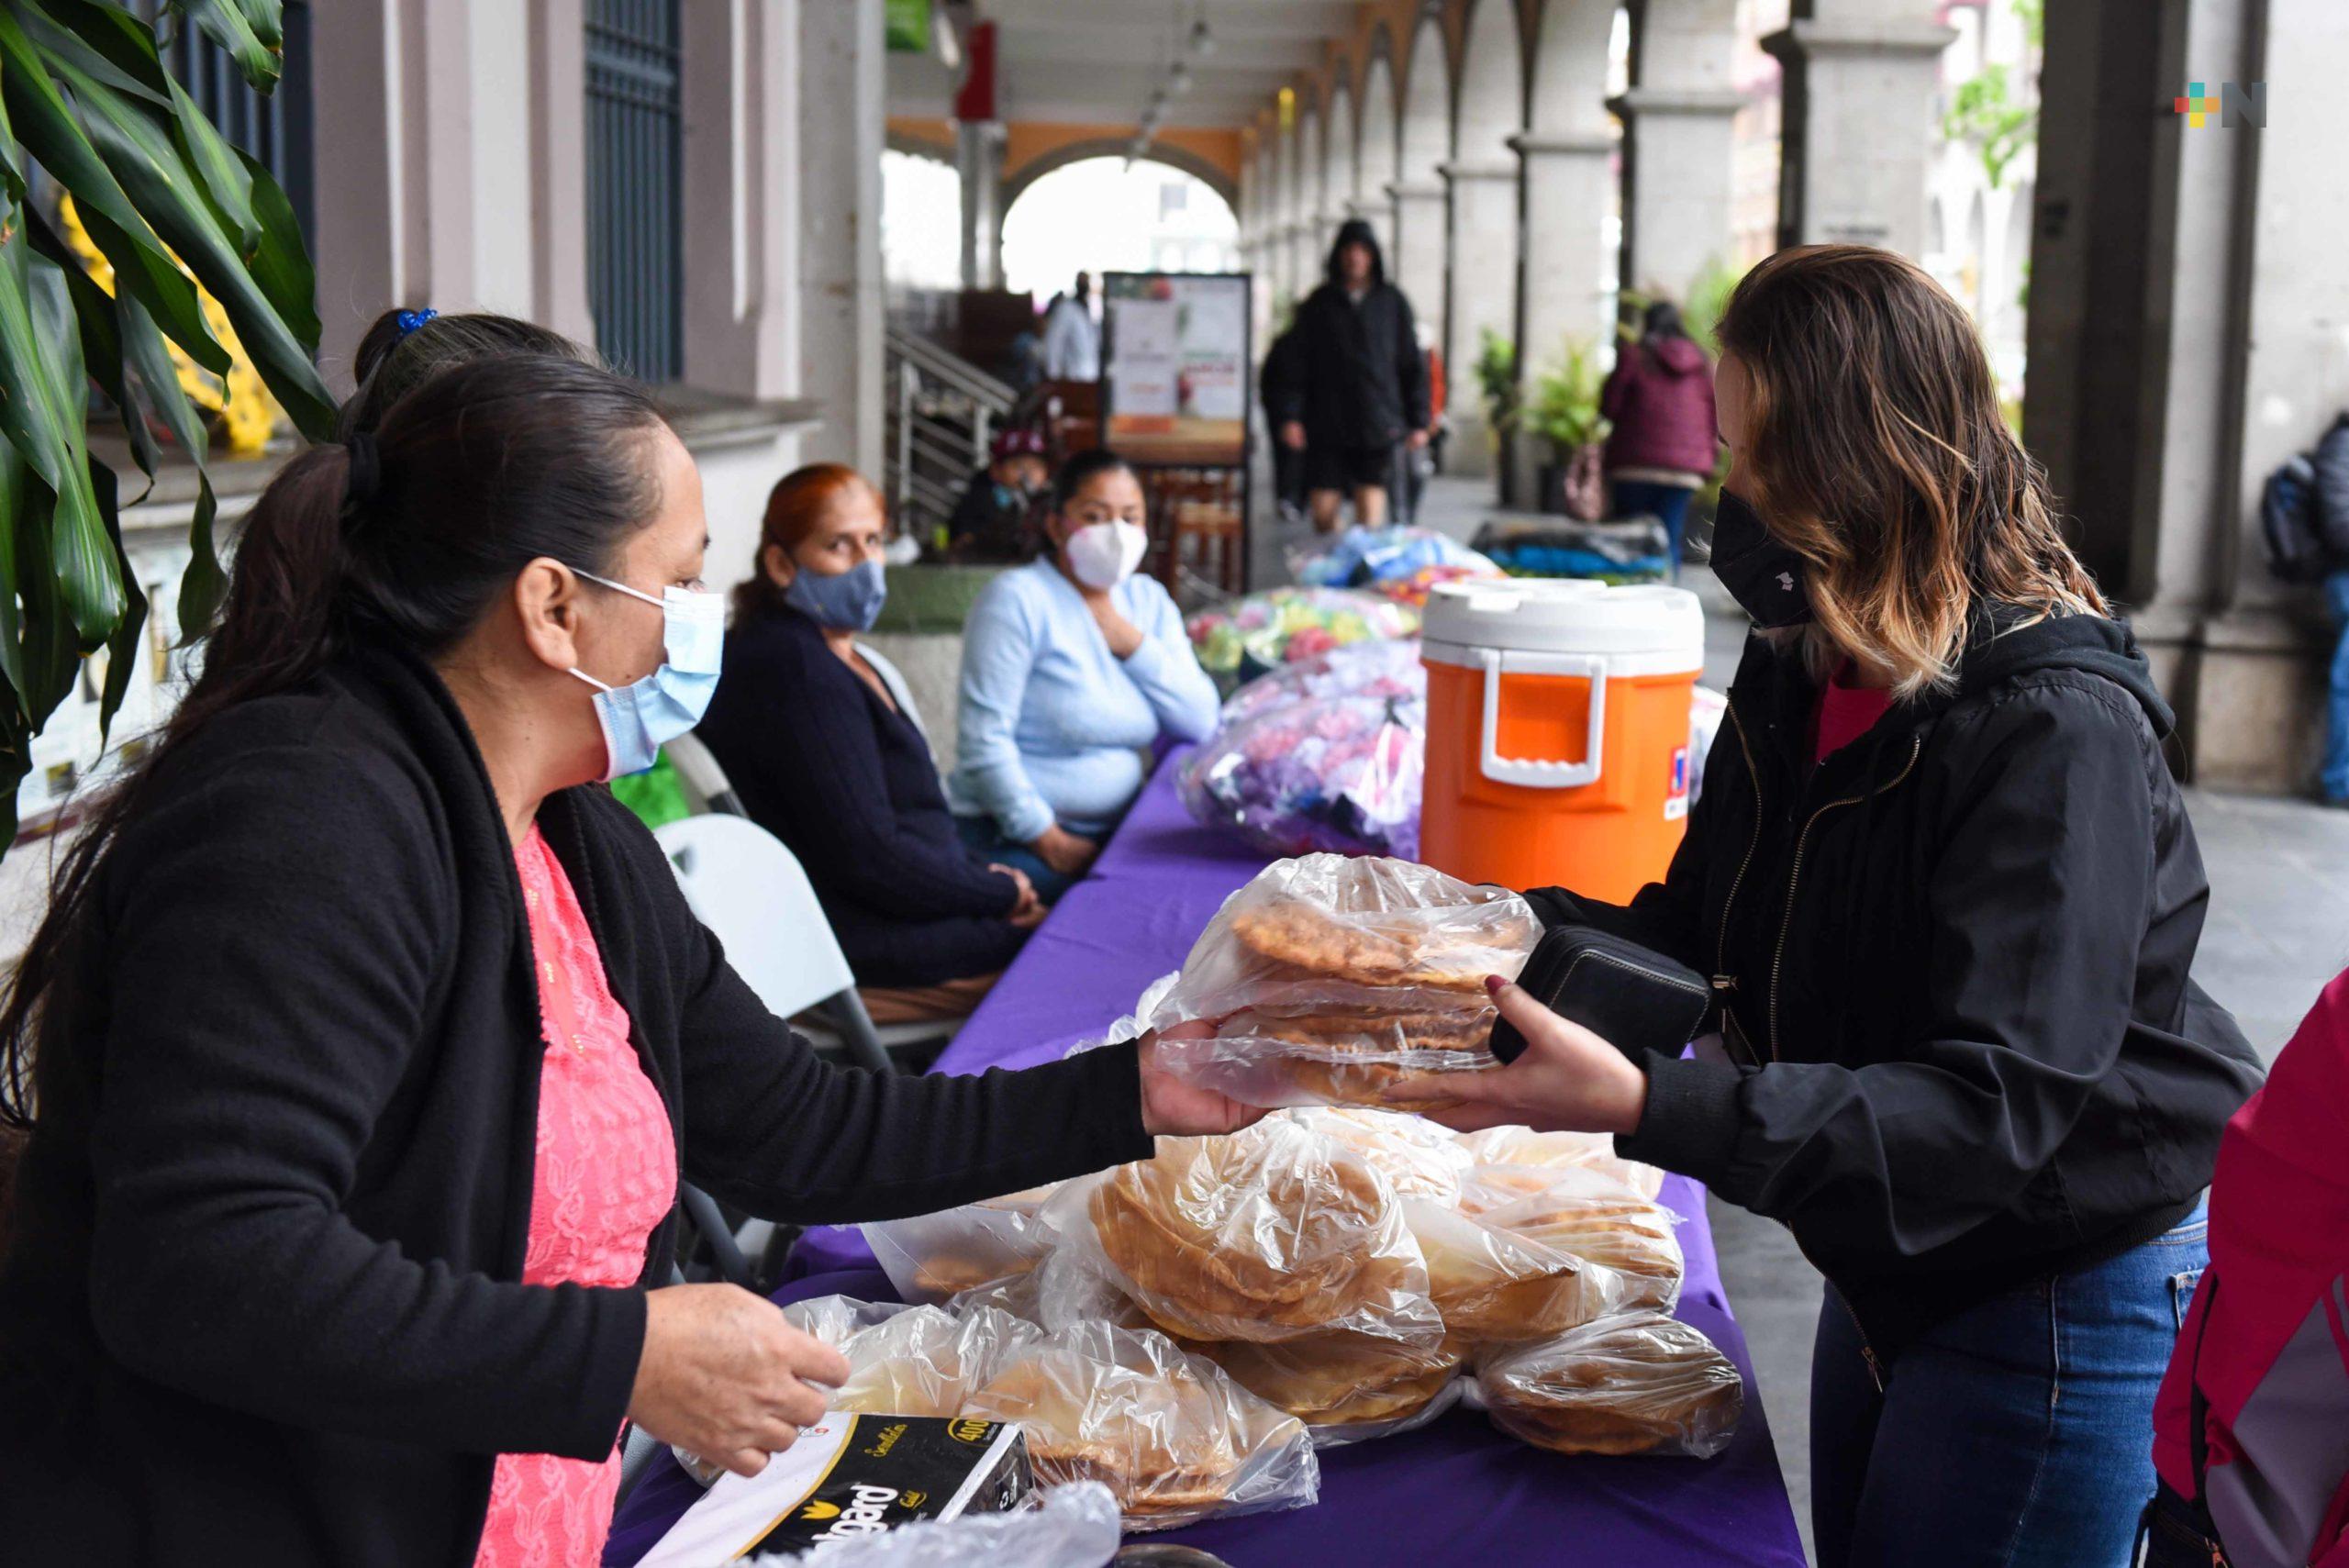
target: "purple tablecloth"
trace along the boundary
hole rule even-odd
[[[1201,1547],[1241,1568],[1319,1564],[1361,1568],[1473,1562],[1500,1564],[1587,1563],[1804,1566],[1804,1558],[1744,1343],[1722,1292],[1700,1187],[1675,1175],[1666,1183],[1663,1199],[1683,1216],[1687,1273],[1679,1315],[1712,1339],[1746,1375],[1746,1413],[1731,1447],[1710,1461],[1559,1456],[1502,1438],[1480,1416],[1460,1409],[1405,1437],[1322,1451],[1321,1502],[1313,1508],[1211,1522],[1155,1537]],[[970,1072],[1049,1061],[1127,1012],[1150,982],[1179,966],[1193,940],[1230,893],[1262,868],[1265,858],[1190,821],[1174,795],[1173,761],[1162,767],[1086,880],[1071,890],[938,1062],[938,1071]],[[894,1299],[893,1290],[855,1230],[818,1229],[802,1240],[780,1302],[837,1293],[866,1299]],[[632,1566],[700,1493],[681,1470],[663,1461],[622,1506],[606,1556],[607,1568]]]

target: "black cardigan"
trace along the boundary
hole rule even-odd
[[[542,1039],[514,856],[469,730],[440,680],[408,655],[373,652],[221,717],[168,762],[154,805],[121,837],[102,870],[77,962],[79,1051],[53,1082],[20,1171],[13,1240],[0,1279],[0,1551],[11,1563],[469,1564],[498,1451],[607,1455],[623,1423],[645,1327],[642,1290],[522,1286]],[[654,840],[605,790],[584,787],[551,796],[539,820],[576,888],[646,1071],[669,1108],[685,1177],[753,1212],[802,1222],[918,1213],[1147,1155],[1134,1053],[1112,1049],[1018,1073],[886,1079],[826,1067],[757,1001],[686,906]],[[668,1277],[675,1217],[652,1237],[645,1278]]]
[[[1014,957],[1026,933],[1005,919],[1017,902],[1017,884],[973,856],[958,835],[927,740],[829,648],[814,621],[788,607],[745,614],[726,635],[722,680],[697,733],[721,764],[751,818],[789,846],[806,868],[857,980],[871,985],[924,985],[999,971]]]

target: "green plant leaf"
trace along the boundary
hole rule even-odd
[[[19,229],[0,242],[0,428],[55,498],[48,554],[55,561],[68,613],[79,636],[94,644],[110,634],[124,607],[89,481],[83,403],[85,377],[80,336],[61,268],[32,250],[28,237]]]
[[[191,19],[234,61],[247,82],[259,92],[273,90],[281,74],[283,48],[282,6],[278,0],[171,0],[170,9]]]
[[[178,595],[176,614],[183,639],[192,639],[210,631],[227,586],[226,576],[218,560],[215,532],[217,502],[206,473],[199,475],[199,491],[189,527],[190,562],[183,575]]]
[[[316,347],[323,329],[317,313],[315,272],[296,217],[284,190],[262,165],[239,150],[251,180],[252,206],[262,238],[251,260],[250,272],[267,297],[299,340]]]
[[[169,80],[142,29],[118,6],[93,5],[90,0],[11,0],[11,10],[36,47],[45,54],[72,61],[79,72],[117,92],[144,101],[160,109],[170,108]],[[112,23],[116,19],[131,24],[131,39],[146,39],[148,47],[143,54],[135,47],[124,49],[125,36]]]
[[[247,354],[299,429],[315,440],[330,438],[336,408],[312,361],[310,350],[274,309],[235,248],[171,134],[157,117],[113,98],[61,61],[57,65],[79,101],[104,104],[106,109],[83,117],[93,144],[160,235],[227,311]]]
[[[262,237],[253,209],[251,175],[237,153],[188,94],[173,82],[174,134],[189,167],[198,173],[217,219],[235,239],[239,254],[249,261],[260,247]]]
[[[10,688],[9,722],[20,720],[30,705],[23,650],[25,617],[19,604],[20,594],[28,603],[47,590],[48,585],[28,580],[20,570],[19,532],[34,526],[35,491],[46,494],[12,442],[0,441],[0,582],[15,586],[16,592],[0,593],[0,670]],[[45,515],[37,526],[46,528]]]
[[[107,536],[113,546],[116,569],[126,596],[122,616],[107,643],[108,659],[99,714],[101,747],[106,744],[114,719],[127,695],[140,653],[149,608],[145,595],[139,584],[122,539],[116,476],[104,463],[93,459],[91,465],[92,486]]]

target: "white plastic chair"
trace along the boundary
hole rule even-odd
[[[696,816],[717,812],[740,817],[747,815],[740,799],[712,752],[697,737],[688,734],[667,742],[662,749],[675,772],[689,808]]]

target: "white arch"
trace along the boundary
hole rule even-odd
[[[1386,200],[1386,188],[1399,178],[1399,148],[1397,143],[1394,75],[1386,53],[1375,56],[1364,74],[1360,109],[1357,172],[1359,200],[1375,205]]]
[[[1398,150],[1399,178],[1405,184],[1432,184],[1438,180],[1440,166],[1449,158],[1451,148],[1451,81],[1442,32],[1434,17],[1424,17],[1416,32],[1405,65]]]
[[[1309,293],[1319,280],[1322,250],[1320,216],[1324,208],[1324,145],[1320,118],[1317,110],[1307,106],[1299,111],[1297,121],[1297,177],[1296,219],[1291,232],[1289,279],[1292,295],[1300,297]]]
[[[1512,154],[1507,143],[1523,126],[1523,69],[1519,25],[1513,0],[1472,0],[1463,49],[1454,157],[1460,163],[1479,164],[1508,159]]]
[[[1330,97],[1325,134],[1323,215],[1344,217],[1347,206],[1357,195],[1354,118],[1351,95],[1345,84],[1340,82]]]

